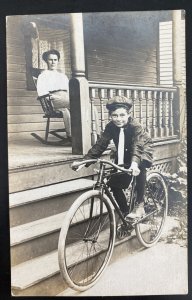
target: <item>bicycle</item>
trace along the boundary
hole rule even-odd
[[[68,286],[78,291],[83,291],[88,289],[96,283],[109,263],[113,250],[116,236],[121,239],[132,234],[130,233],[135,229],[137,238],[144,247],[150,247],[157,243],[161,235],[167,214],[168,204],[167,188],[163,177],[160,173],[152,171],[147,176],[144,200],[144,206],[145,214],[141,219],[130,220],[124,217],[117,204],[107,184],[114,171],[127,173],[132,177],[132,181],[129,186],[128,199],[130,211],[133,209],[135,200],[135,177],[131,175],[129,170],[119,166],[109,161],[100,159],[93,159],[79,162],[78,166],[88,163],[99,163],[99,167],[97,180],[92,190],[85,192],[75,200],[68,212],[62,225],[58,245],[58,256],[60,271],[63,279],[67,282]],[[116,219],[117,215],[120,221],[116,227]]]

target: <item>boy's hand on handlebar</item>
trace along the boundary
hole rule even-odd
[[[76,161],[78,162],[74,161],[76,162],[73,162],[71,166],[72,170],[77,171],[78,171],[84,167],[85,167],[85,164],[83,164],[79,165],[80,162]]]
[[[131,171],[133,176],[138,176],[140,173],[140,169],[138,168],[138,164],[136,162],[132,162],[130,168],[127,170]]]

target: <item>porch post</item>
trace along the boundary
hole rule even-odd
[[[173,19],[172,35],[173,41],[173,83],[177,88],[177,98],[173,102],[174,124],[175,130],[176,128],[176,133],[181,137],[184,124],[185,116],[185,112],[184,93],[184,89],[182,83],[182,69],[181,48],[181,10],[174,10],[172,15]]]
[[[89,89],[88,82],[85,77],[85,60],[84,47],[83,24],[82,13],[70,13],[71,33],[71,51],[72,73],[72,77],[69,83],[70,103],[71,110],[72,134],[72,154],[86,154],[89,149],[91,145],[91,109],[89,99]]]

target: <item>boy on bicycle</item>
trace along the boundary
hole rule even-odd
[[[113,193],[115,199],[124,215],[130,218],[140,218],[144,213],[144,194],[146,178],[146,168],[149,168],[152,164],[152,141],[149,135],[135,119],[130,116],[130,110],[132,106],[132,101],[124,96],[116,96],[109,100],[106,106],[109,112],[110,120],[101,136],[84,157],[84,159],[98,159],[107,148],[112,139],[116,147],[115,163],[129,169],[136,178],[137,201],[134,210],[128,214],[128,208],[126,198],[123,189],[125,189],[129,186],[131,179],[129,174],[116,172],[110,179],[108,183]],[[72,165],[73,170],[78,170],[75,166],[75,161]]]

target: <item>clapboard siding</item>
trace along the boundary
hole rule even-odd
[[[26,80],[24,81],[25,80],[20,81],[22,80],[19,81],[18,79],[13,80],[15,79],[11,80],[7,80],[7,85],[8,89],[26,89]]]
[[[21,124],[28,123],[39,123],[43,122],[44,124],[46,121],[46,117],[45,119],[44,117],[42,121],[42,114],[34,114],[32,115],[29,111],[28,114],[22,115],[24,114],[17,115],[19,114],[15,115],[10,115],[9,118],[9,124],[19,124],[23,123]],[[53,120],[56,122],[57,122],[60,120],[58,119]]]
[[[128,14],[124,17],[125,25],[122,20],[123,13],[118,19],[119,24],[115,24],[106,18],[106,29],[102,21],[102,17],[97,20],[100,27],[98,27],[99,33],[95,27],[95,23],[88,27],[85,21],[84,32],[86,67],[86,76],[89,81],[109,82],[114,83],[120,82],[127,84],[148,85],[155,86],[158,82],[157,68],[160,61],[161,75],[161,84],[165,85],[172,80],[172,57],[170,51],[172,46],[170,36],[170,32],[173,26],[169,21],[168,27],[163,25],[160,34],[160,42],[164,52],[157,61],[158,54],[158,25],[159,21],[155,17],[152,21],[140,13],[141,16],[136,18]],[[36,91],[29,91],[26,87],[26,66],[24,40],[21,23],[23,22],[22,16],[13,16],[8,18],[7,25],[7,61],[8,95],[8,121],[10,125],[7,129],[11,132],[21,132],[39,130],[44,130],[45,124],[45,120],[38,100]],[[69,28],[54,26],[54,20],[50,25],[50,29],[45,23],[46,16],[38,17],[36,20],[34,15],[34,20],[37,24],[41,40],[50,40],[52,46],[56,45],[64,49],[64,70],[70,79],[71,76],[70,39]],[[135,107],[136,115],[139,114],[139,104]],[[183,49],[182,54],[183,60],[186,54]],[[183,67],[183,77],[185,77],[185,70]],[[184,42],[184,33],[182,33],[182,38]],[[152,113],[150,108],[150,114]]]
[[[184,85],[186,85],[186,55],[185,42],[186,44],[185,40],[186,42],[185,37],[185,22],[186,21],[182,20],[182,24],[181,39],[182,49],[181,49],[182,65],[182,80]]]
[[[88,76],[89,80],[98,81],[113,82],[117,82],[118,77],[118,82],[127,83],[133,83],[148,84],[155,85],[157,81],[156,62],[156,51],[154,48],[151,52],[147,58],[145,52],[138,54],[134,51],[129,55],[121,51],[121,49],[117,50],[111,49],[112,52],[107,53],[101,48],[102,44],[97,47],[97,54],[93,49],[87,50],[87,54]],[[151,63],[145,63],[148,59]]]
[[[12,97],[8,97],[8,106],[18,106],[18,110],[20,110],[22,106],[35,106],[33,107],[37,106],[40,107],[40,105],[39,101],[37,101],[35,97],[29,97],[31,96],[27,97],[23,96],[19,97],[14,97],[14,96]]]
[[[22,105],[20,106],[17,105],[13,106],[8,106],[8,114],[10,115],[14,115],[14,116],[18,115],[37,114],[41,114],[41,115],[43,114],[42,109],[40,105],[37,106],[31,105],[26,106]]]
[[[16,74],[20,73],[24,73],[26,78],[26,67],[25,63],[18,65],[16,63],[12,64],[9,64],[9,60],[7,59],[8,64],[7,65],[7,72],[9,77],[9,72],[15,73]]]
[[[18,33],[16,36],[15,33],[11,32],[13,33],[11,33],[10,23],[13,21],[10,20],[7,27],[7,31],[6,33],[10,32],[9,33],[9,36],[6,37],[6,42],[8,46],[8,48],[7,49],[12,46],[17,47],[21,47],[19,48],[23,49],[23,38],[21,35],[19,40],[18,38],[18,35],[20,35],[18,31]]]
[[[24,39],[21,26],[22,17],[18,16],[13,17],[8,17],[7,24],[7,40],[6,38],[7,46],[7,88],[8,100],[7,98],[8,106],[8,135],[11,139],[15,139],[16,135],[22,135],[22,133],[28,133],[40,131],[44,132],[46,124],[46,120],[43,116],[43,112],[39,102],[37,100],[37,91],[28,91],[26,83],[26,65],[25,56]],[[51,123],[51,129],[60,128],[64,127],[62,119],[58,120],[54,119]]]
[[[163,85],[173,85],[173,65],[172,44],[172,21],[168,21],[170,22],[160,22],[159,27],[159,57],[160,79],[160,84]],[[185,52],[185,21],[181,20],[181,48],[182,70],[182,79],[184,86],[186,83],[186,73]]]
[[[13,89],[9,88],[8,91],[8,96],[15,97],[32,97],[37,98],[37,92],[35,91],[27,91],[26,89],[20,90],[22,89],[16,89],[18,88]]]
[[[45,130],[45,125],[47,125],[43,122],[35,123],[30,122],[32,123],[28,123],[12,124],[8,124],[9,132],[12,133],[29,132],[34,132],[41,131]],[[51,129],[57,129],[63,127],[63,122],[52,122],[51,125]]]
[[[9,47],[7,47],[7,56],[9,57],[13,57],[17,59],[19,57],[23,57],[24,54],[23,51],[22,47],[20,46],[9,45]],[[23,62],[23,60],[20,61]]]
[[[24,55],[23,57],[20,53],[20,55],[15,55],[17,54],[13,55],[15,54],[11,55],[7,55],[7,59],[10,65],[11,64],[16,64],[14,63],[19,64],[24,64]]]
[[[25,48],[22,22],[24,21],[25,17],[19,16],[12,16],[7,18],[7,30],[6,34],[7,50],[7,72],[8,116],[8,131],[10,138],[14,138],[17,133],[21,135],[26,132],[43,131],[45,130],[46,120],[43,116],[43,111],[40,104],[37,100],[37,92],[27,90],[26,65],[25,52]],[[64,58],[62,55],[60,62],[61,69],[70,77],[71,73],[70,46],[70,39],[69,30],[60,27],[60,29],[52,24],[52,29],[44,26],[42,22],[38,22],[34,17],[33,21],[37,22],[40,35],[40,39],[50,42],[50,46],[54,48],[56,40],[58,46],[64,49]],[[53,128],[63,127],[64,125],[62,120],[53,119],[50,126]]]
[[[136,13],[135,18],[133,13],[126,12],[120,14],[119,12],[108,14],[108,17],[103,18],[103,14],[99,13],[95,19],[93,14],[87,14],[84,20],[85,44],[86,56],[87,76],[90,81],[108,82],[115,83],[120,82],[126,84],[151,85],[157,85],[157,39],[158,21],[154,19],[154,27],[152,27],[150,22],[146,15],[141,13]]]
[[[23,73],[19,72],[20,73],[11,72],[9,71],[7,75],[7,80],[21,81],[25,81],[26,83],[26,76],[24,72]]]

